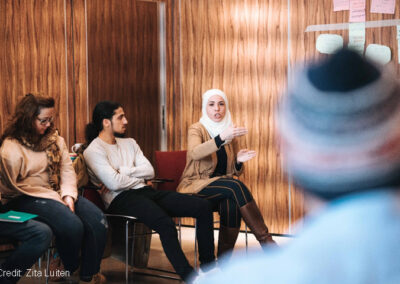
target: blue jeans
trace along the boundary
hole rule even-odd
[[[39,215],[36,219],[50,226],[55,236],[57,249],[66,270],[73,272],[81,265],[80,276],[82,280],[90,280],[93,275],[99,272],[103,253],[106,241],[107,223],[103,213],[92,203],[80,195],[75,203],[75,213],[71,212],[69,208],[56,200],[33,197],[25,195],[16,198],[6,205],[11,209]],[[78,260],[81,252],[81,261]]]
[[[18,223],[0,222],[0,237],[8,238],[14,241],[21,242],[0,267],[0,283],[16,283],[25,273],[27,269],[31,267],[36,261],[46,250],[49,246],[52,238],[52,230],[45,224],[34,220],[30,220],[23,223]],[[10,276],[5,275],[9,272]]]

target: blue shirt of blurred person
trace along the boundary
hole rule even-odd
[[[387,190],[380,190],[349,195],[329,203],[315,216],[306,218],[304,228],[298,236],[285,246],[277,250],[271,250],[271,254],[260,253],[247,256],[244,254],[222,265],[221,270],[217,273],[201,279],[195,283],[205,284],[236,283],[274,283],[307,284],[311,283],[326,284],[364,284],[368,283],[379,284],[396,284],[400,282],[400,194]]]

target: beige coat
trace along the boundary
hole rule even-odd
[[[39,152],[35,152],[20,144],[17,140],[8,138],[3,143],[0,149],[2,168],[12,184],[7,184],[7,181],[1,181],[2,185],[0,188],[2,198],[6,200],[17,196],[23,194],[36,197],[52,199],[61,202],[63,197],[68,195],[76,200],[77,196],[77,190],[76,177],[66,145],[62,137],[58,137],[57,144],[60,148],[61,154],[60,190],[57,192],[53,190],[49,183],[49,176],[47,170],[48,161],[45,151]]]
[[[214,140],[209,135],[204,126],[199,122],[198,122],[190,126],[188,133],[188,146],[186,166],[182,175],[180,183],[177,190],[182,193],[197,193],[209,184],[222,177],[217,177],[209,178],[214,173],[217,163],[217,157],[216,153],[218,149]],[[235,140],[231,143],[224,145],[227,155],[227,173],[225,177],[233,177],[233,175],[239,176],[243,170],[243,165],[239,171],[237,171],[235,165],[236,164],[237,144]]]

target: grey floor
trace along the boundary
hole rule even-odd
[[[125,283],[125,266],[123,262],[110,256],[102,261],[101,270],[107,279],[107,283],[114,284],[120,284]],[[153,235],[151,243],[150,255],[149,259],[148,266],[165,270],[173,270],[168,260],[163,252],[158,235]],[[186,256],[193,266],[194,264],[194,228],[182,228],[182,246]],[[129,283],[172,284],[182,283],[181,281],[141,275],[131,272],[129,274]],[[30,283],[33,284],[45,283],[43,266],[46,264],[42,264],[42,269],[40,269],[37,263],[31,270],[37,272],[23,278],[17,283],[24,284]],[[237,242],[234,253],[235,254],[245,249],[245,242],[244,233],[241,233]],[[256,251],[260,250],[258,243],[252,234],[249,234],[249,251]],[[73,284],[78,283],[78,279],[75,277],[71,277],[68,281],[54,282],[50,282],[48,283]],[[281,245],[288,240],[285,238],[273,238]],[[147,272],[151,274],[160,273],[149,270],[141,270],[135,269],[135,271],[143,272]],[[215,240],[217,240],[218,231],[215,231]],[[173,277],[177,276],[173,274],[165,274]],[[39,275],[39,270],[43,275]]]

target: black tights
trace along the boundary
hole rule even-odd
[[[210,184],[199,192],[198,196],[202,197],[211,202],[213,210],[219,212],[221,225],[228,227],[235,228],[240,228],[241,216],[239,208],[245,205],[249,202],[253,200],[253,198],[247,187],[239,180],[231,178],[220,178]]]

